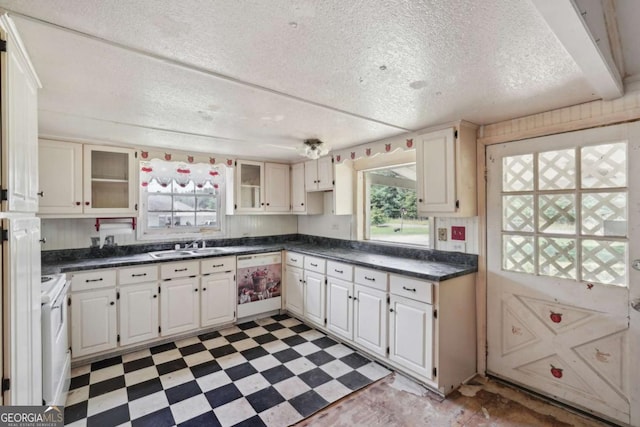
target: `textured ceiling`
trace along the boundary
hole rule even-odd
[[[320,138],[336,149],[458,119],[484,124],[596,99],[594,93],[577,65],[529,0],[366,1],[261,1],[65,0],[0,1],[13,16],[44,87],[40,93],[40,131],[43,135],[202,151],[264,159],[296,159],[295,147],[305,138]]]

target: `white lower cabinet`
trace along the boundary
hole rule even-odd
[[[328,276],[327,281],[327,305],[326,309],[327,319],[327,329],[337,335],[349,340],[353,340],[353,306],[354,284],[350,282]]]
[[[304,292],[304,318],[311,322],[322,327],[325,327],[325,278],[324,274],[305,270],[304,275],[304,283],[305,287]]]
[[[286,292],[285,296],[286,300],[286,309],[295,315],[302,317],[304,316],[304,284],[303,269],[288,265],[286,267],[285,276]]]
[[[128,345],[157,338],[159,334],[158,328],[159,324],[158,309],[158,286],[157,282],[150,282],[146,283],[123,286],[119,288],[120,298],[119,316],[120,324],[120,345]]]
[[[389,358],[400,365],[424,377],[432,379],[433,361],[433,306],[425,303],[398,296],[392,294],[390,298],[389,319]]]
[[[166,336],[189,331],[199,327],[200,319],[200,308],[199,279],[196,277],[187,277],[168,280],[161,283],[161,312],[160,317],[161,335]]]
[[[354,341],[374,353],[382,356],[386,356],[387,339],[387,294],[383,291],[356,284],[354,287]]]
[[[236,289],[235,276],[233,272],[225,272],[221,273],[207,275],[200,278],[201,287],[200,304],[200,327],[207,327],[231,323],[236,319]]]
[[[76,293],[72,294],[72,350],[73,358],[93,353],[115,349],[117,345],[117,327],[116,288],[108,288]]]

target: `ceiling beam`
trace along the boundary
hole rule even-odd
[[[565,48],[583,72],[587,80],[592,87],[595,93],[603,99],[609,100],[621,97],[624,93],[623,85],[620,73],[613,61],[609,62],[603,52],[604,47],[600,48],[599,44],[603,44],[608,51],[608,36],[605,32],[594,37],[581,12],[574,0],[531,0],[534,5]],[[591,13],[590,19],[604,19],[601,3],[594,1],[581,1],[582,8],[588,7],[593,10],[585,10],[586,15]]]

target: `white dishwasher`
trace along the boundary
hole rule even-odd
[[[282,305],[281,295],[282,283],[282,256],[279,252],[237,256],[237,278],[238,296],[237,315],[238,319],[270,312],[281,309]]]

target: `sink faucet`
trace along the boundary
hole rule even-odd
[[[199,246],[199,242],[202,242],[202,246],[200,247],[205,248],[206,246],[206,241],[203,239],[197,239],[193,241],[187,244],[186,243],[184,247],[185,249],[194,248],[198,248]]]

